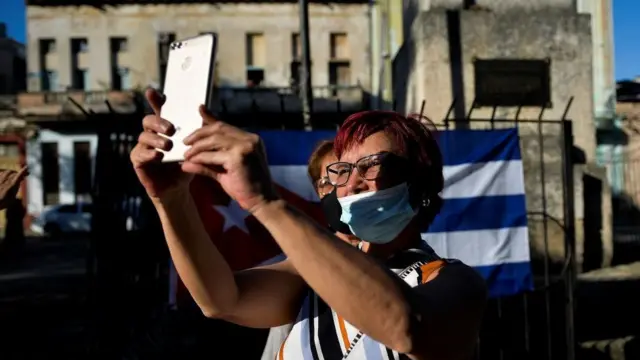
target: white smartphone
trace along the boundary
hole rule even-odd
[[[199,106],[203,104],[210,108],[212,101],[213,77],[217,47],[217,39],[215,35],[209,33],[171,43],[169,52],[163,92],[166,98],[161,110],[160,116],[173,124],[176,132],[169,138],[172,140],[173,146],[170,151],[164,151],[163,162],[175,162],[184,161],[184,152],[190,148],[183,143],[184,138],[203,126],[203,121],[199,113]]]

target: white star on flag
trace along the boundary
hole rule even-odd
[[[231,201],[227,206],[215,205],[212,206],[222,215],[224,219],[223,232],[225,232],[229,229],[234,226],[242,230],[246,233],[249,233],[244,220],[250,215],[249,213],[240,207],[236,201]]]

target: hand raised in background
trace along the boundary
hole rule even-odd
[[[28,169],[26,166],[18,171],[12,170],[0,170],[0,209],[6,209],[16,198],[19,189],[23,179],[28,175]]]

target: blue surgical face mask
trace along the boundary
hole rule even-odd
[[[340,220],[349,226],[352,233],[359,238],[370,243],[383,244],[393,241],[411,221],[416,214],[409,200],[409,192],[406,182],[402,184],[383,190],[364,193],[338,198],[342,211]]]

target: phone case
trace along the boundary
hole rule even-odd
[[[161,110],[161,117],[171,122],[175,128],[175,133],[169,138],[172,140],[173,146],[170,151],[164,151],[163,162],[178,162],[184,160],[184,153],[190,148],[183,143],[184,138],[203,126],[202,118],[199,113],[199,106],[203,104],[209,108],[212,102],[213,76],[217,44],[217,40],[215,34],[204,34],[195,37],[173,42],[170,47],[163,92],[166,98]]]

